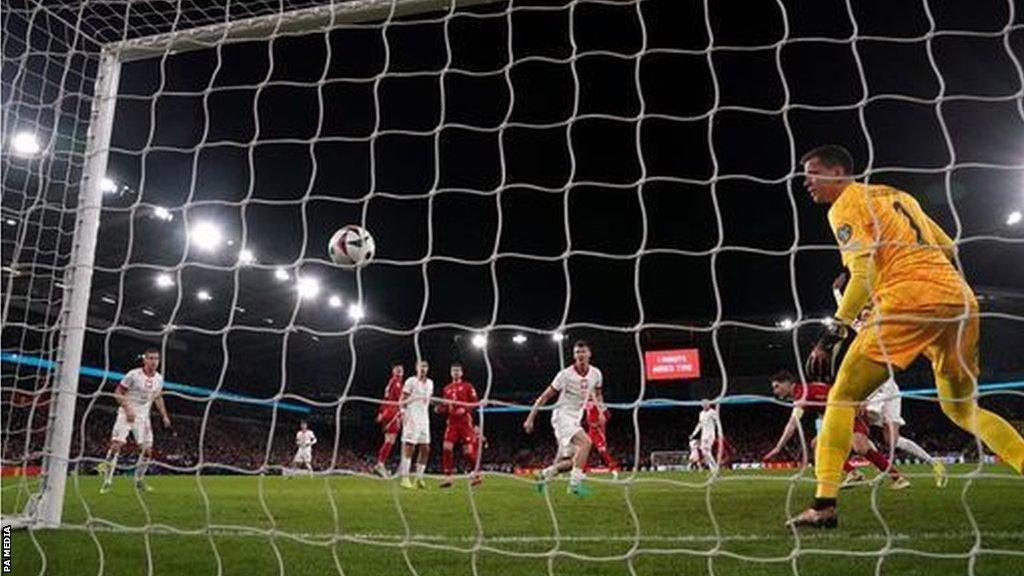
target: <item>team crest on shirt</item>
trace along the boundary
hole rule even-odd
[[[837,238],[841,244],[847,244],[852,237],[852,227],[848,224],[843,224],[837,229],[836,234]]]

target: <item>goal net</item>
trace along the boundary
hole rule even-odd
[[[2,508],[4,526],[25,526],[10,539],[14,573],[501,574],[629,573],[848,574],[871,572],[1011,573],[1024,552],[1020,509],[1008,504],[1022,480],[941,415],[928,366],[915,364],[900,376],[906,433],[949,467],[950,487],[932,488],[932,468],[914,455],[891,455],[913,486],[894,492],[881,472],[843,494],[844,527],[838,532],[799,533],[783,526],[814,494],[811,430],[801,430],[770,466],[761,463],[786,423],[792,403],[772,397],[769,375],[786,368],[797,375],[823,321],[835,312],[831,283],[842,267],[826,213],[805,194],[799,157],[817,144],[841,143],[853,152],[860,178],[906,189],[956,241],[962,269],[982,301],[981,403],[1021,426],[1024,416],[1021,341],[1024,184],[1024,27],[1016,2],[844,2],[412,0],[9,0],[2,7]],[[394,476],[402,446],[382,450],[381,401],[395,361],[411,376],[419,359],[428,360],[436,397],[459,362],[483,404],[473,415],[484,450],[474,459],[456,442],[454,486],[441,488],[445,416],[433,412],[426,489],[404,489]],[[550,463],[557,449],[544,409],[533,434],[523,432],[525,413],[557,371],[571,364],[576,340],[589,341],[609,408],[606,455],[593,449],[586,499],[566,493],[562,478],[537,491],[531,474]],[[101,490],[118,408],[117,386],[150,349],[158,352],[170,427],[152,410],[153,457],[147,464],[133,435],[115,462],[110,490]],[[718,403],[726,464],[687,471],[687,444],[703,399]],[[376,257],[364,267],[338,267],[328,257],[327,240],[349,223],[365,227],[376,240]],[[308,469],[295,450],[302,421],[317,437]],[[684,353],[688,364],[653,370],[648,352]],[[373,473],[380,457],[390,477]]]

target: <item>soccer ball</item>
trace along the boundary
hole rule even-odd
[[[336,264],[346,266],[357,266],[365,264],[372,259],[375,249],[375,242],[371,234],[363,227],[356,225],[346,225],[335,232],[329,241],[328,250],[331,260]]]

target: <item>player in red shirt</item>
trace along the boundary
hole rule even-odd
[[[382,477],[388,477],[388,472],[386,464],[401,428],[401,410],[400,403],[404,381],[404,366],[399,362],[393,362],[391,368],[391,377],[385,389],[383,400],[379,407],[376,421],[382,428],[384,439],[378,453],[378,460],[374,468],[375,472]]]
[[[597,450],[606,467],[611,470],[614,478],[618,478],[619,465],[609,452],[607,448],[606,425],[610,413],[606,408],[602,409],[595,401],[591,400],[584,405],[588,436],[591,440],[593,448]],[[589,468],[589,461],[584,463],[583,471],[586,472]]]
[[[789,400],[794,402],[793,412],[776,446],[764,456],[763,460],[768,461],[778,454],[785,446],[798,428],[800,420],[805,412],[822,414],[826,407],[830,385],[818,382],[812,382],[804,384],[796,383],[792,374],[787,371],[781,371],[773,376],[771,382],[773,394],[781,400]],[[854,431],[853,450],[866,459],[882,472],[890,475],[892,481],[891,488],[895,490],[906,488],[910,484],[890,462],[887,456],[878,450],[869,437],[869,426],[861,415],[854,419]],[[864,478],[859,471],[846,460],[842,468],[847,474],[845,485]]]
[[[447,414],[447,422],[443,442],[442,467],[446,477],[438,486],[443,488],[450,487],[455,467],[454,447],[457,443],[461,443],[467,464],[474,470],[471,476],[471,485],[478,485],[481,481],[477,468],[477,459],[483,437],[474,425],[473,413],[479,402],[475,389],[470,382],[463,380],[463,366],[458,363],[453,363],[450,368],[451,382],[442,390],[443,400],[435,409],[438,414]]]

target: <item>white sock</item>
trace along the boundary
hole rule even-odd
[[[913,456],[929,464],[933,462],[932,456],[925,451],[922,447],[912,440],[901,436],[896,443],[896,448]]]
[[[718,467],[713,455],[709,453],[705,455],[705,460],[708,466],[709,470],[713,471],[717,470]]]
[[[143,480],[149,465],[150,458],[140,454],[138,461],[136,465],[135,473],[134,477],[136,482]]]
[[[108,483],[112,482],[112,478],[116,469],[117,464],[119,455],[120,454],[116,453],[111,457],[109,458],[108,463],[109,465],[106,471],[104,483]]]
[[[549,480],[557,476],[558,472],[556,465],[552,464],[542,470],[542,476],[545,480]]]
[[[581,468],[575,467],[571,470],[570,479],[570,485],[577,485],[581,483],[585,478],[585,474]]]
[[[422,480],[425,472],[426,466],[425,464],[417,464],[416,469],[416,476],[417,480]]]
[[[408,479],[411,463],[411,458],[402,456],[400,461],[399,472],[402,477]]]

